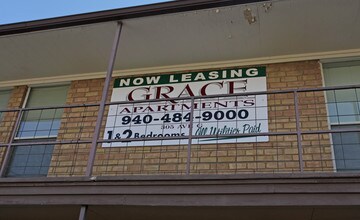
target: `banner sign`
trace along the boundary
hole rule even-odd
[[[241,93],[250,92],[266,91],[266,67],[252,67],[254,68],[227,69],[188,73],[120,78],[115,79],[111,102],[145,101],[140,103],[111,105],[109,109],[104,135],[104,139],[121,139],[125,142],[103,143],[103,147],[148,146],[154,146],[188,144],[188,140],[131,141],[126,142],[127,138],[165,137],[173,137],[188,136],[191,120],[192,124],[193,135],[215,135],[238,134],[250,134],[268,132],[268,118],[267,95],[241,95]],[[192,144],[238,143],[249,142],[268,142],[268,136],[256,136],[258,137],[222,138],[209,138],[193,139]],[[162,99],[191,97],[195,96],[204,98],[194,99],[193,114],[191,114],[191,100],[183,100],[161,101]],[[238,94],[233,96],[211,98],[206,98],[207,95]],[[160,100],[155,102],[148,101],[153,99]]]

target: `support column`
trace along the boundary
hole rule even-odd
[[[186,175],[190,175],[191,166],[191,148],[192,144],[193,128],[194,109],[194,98],[191,98],[191,109],[190,120],[189,137],[187,151],[187,158],[186,171]]]
[[[113,70],[120,38],[122,29],[122,23],[118,21],[112,48],[106,76],[101,100],[100,102],[98,115],[94,132],[91,146],[87,166],[85,176],[91,177],[93,169],[94,162],[96,154],[97,144],[97,140],[99,139],[100,133],[103,117],[105,110],[105,106],[109,88],[112,77]],[[84,205],[80,208],[79,220],[86,220],[86,217],[88,206]]]
[[[86,220],[86,217],[88,206],[81,206],[79,218],[79,220]]]
[[[100,133],[103,117],[105,110],[105,106],[109,88],[112,77],[113,70],[120,38],[122,29],[122,23],[118,21],[116,33],[115,35],[108,67],[101,99],[98,115],[94,132],[90,151],[88,161],[87,167],[85,175],[88,177],[92,176],[93,167],[96,154],[97,144],[97,140],[99,139]]]
[[[300,172],[303,172],[304,170],[304,166],[302,148],[302,134],[301,130],[300,121],[299,104],[298,93],[297,91],[294,91],[294,102],[295,110],[296,124],[297,140],[298,150],[298,154],[299,162]]]

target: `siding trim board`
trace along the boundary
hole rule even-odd
[[[360,174],[348,174],[318,174],[314,175],[298,174],[286,174],[278,175],[270,174],[244,175],[240,177],[232,175],[206,175],[185,177],[181,176],[137,176],[115,177],[81,178],[42,178],[22,180],[16,179],[0,179],[0,205],[39,205],[43,204],[52,205],[135,205],[168,206],[245,206],[249,207],[272,206],[337,206],[360,205]]]

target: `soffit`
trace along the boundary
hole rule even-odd
[[[298,54],[318,53],[356,49],[360,49],[360,0],[349,0],[345,3],[337,0],[280,0],[267,2],[272,3],[272,7],[268,10],[263,7],[263,3],[256,3],[193,11],[123,20],[123,29],[115,65],[115,71],[126,71],[167,66],[235,60],[241,60],[279,56],[290,56]],[[104,73],[106,70],[116,26],[116,22],[109,22],[89,25],[14,35],[0,37],[0,81],[23,80],[34,78],[66,76],[77,74]],[[245,8],[250,8],[257,21],[250,25],[244,17]]]
[[[0,67],[1,81],[12,80],[28,79],[40,77],[47,77],[64,75],[78,73],[94,72],[105,71],[109,57],[109,51],[111,50],[112,42],[115,31],[116,24],[112,23],[103,23],[100,24],[84,26],[53,30],[10,36],[0,37]]]

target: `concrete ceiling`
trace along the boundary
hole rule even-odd
[[[115,67],[115,70],[128,70],[166,66],[235,60],[242,60],[278,56],[360,49],[360,0],[349,0],[345,1],[333,0],[273,0],[271,9],[265,10],[262,3],[258,3],[164,15],[125,20]],[[106,71],[116,25],[115,22],[97,24],[0,37],[0,83],[15,80],[25,80],[33,78],[66,76],[76,74],[94,73]],[[258,21],[250,25],[244,17],[245,8],[250,8]]]

